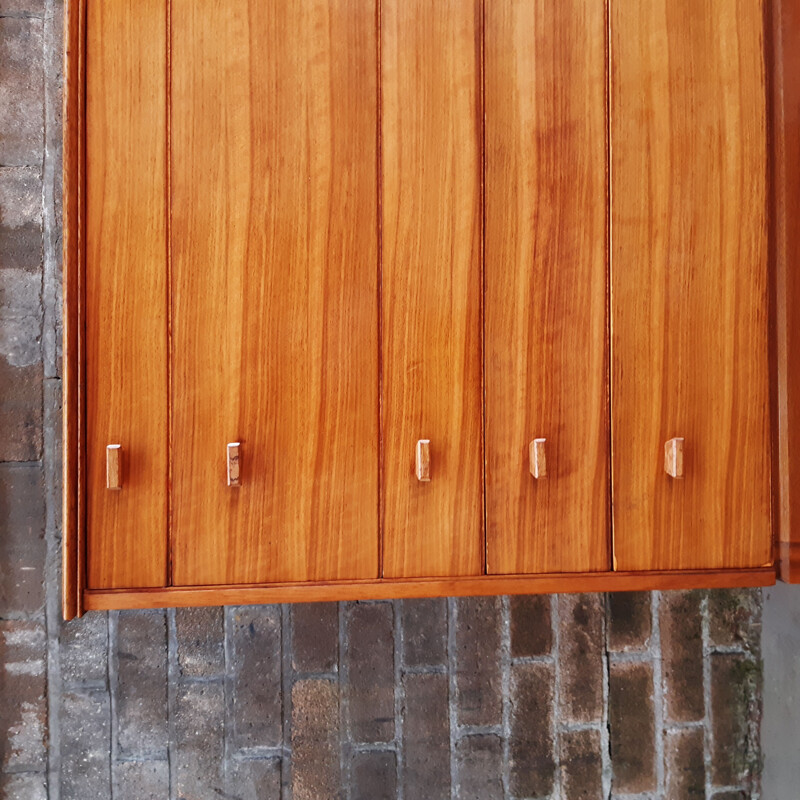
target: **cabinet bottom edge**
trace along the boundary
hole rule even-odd
[[[593,592],[731,588],[770,586],[776,582],[776,571],[773,566],[748,569],[636,572],[603,572],[580,574],[558,574],[483,576],[473,577],[333,582],[177,587],[136,589],[86,590],[83,597],[84,610],[114,610],[201,606],[236,605],[357,600],[381,600],[447,596],[464,596]]]

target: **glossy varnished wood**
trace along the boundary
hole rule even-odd
[[[382,247],[384,575],[395,577],[479,574],[482,570],[482,528],[481,249],[482,219],[481,196],[481,3],[474,0],[434,3],[423,0],[383,0],[381,13],[383,242]],[[419,482],[415,474],[415,448],[419,439],[430,439],[431,481]]]
[[[171,149],[173,302],[173,582],[179,584],[366,578],[378,575],[377,118],[377,12],[375,4],[361,0],[303,0],[295,2],[172,0],[172,145]],[[227,486],[225,449],[228,442],[241,443],[241,487]]]
[[[136,4],[92,2],[87,5],[86,190],[86,413],[88,585],[93,588],[165,586],[167,577],[167,453],[163,443],[167,429],[166,178],[166,0],[142,0]],[[106,492],[106,446],[118,442],[125,450],[125,491]]]
[[[84,428],[83,333],[82,283],[84,259],[84,151],[85,0],[70,0],[66,3],[64,25],[63,159],[63,364],[62,368],[63,394],[63,460],[62,579],[62,615],[67,620],[82,614],[82,597],[85,580],[84,538],[85,524]]]
[[[754,567],[771,561],[770,506],[770,457],[767,340],[767,159],[763,6],[761,0],[642,0],[636,3],[611,0],[612,381],[612,435],[614,551],[618,570]],[[664,472],[664,442],[676,436],[685,438],[685,477],[675,481]]]
[[[490,573],[594,571],[608,569],[607,237],[606,4],[594,0],[536,3],[525,0],[493,0],[486,4],[485,64],[486,96],[486,238],[485,249],[487,566]],[[544,437],[547,441],[547,480],[534,480],[529,469],[529,442]]]
[[[338,583],[319,583],[279,584],[256,586],[224,586],[176,587],[164,590],[150,590],[134,592],[86,592],[86,607],[90,609],[161,608],[167,606],[237,605],[241,604],[307,602],[453,596],[471,596],[513,594],[537,594],[567,592],[602,592],[767,586],[775,584],[775,571],[770,568],[745,570],[723,570],[711,572],[686,571],[680,572],[600,572],[581,574],[553,574],[462,577],[449,579],[428,579],[357,581]]]
[[[778,484],[777,489],[781,579],[800,584],[800,151],[797,146],[800,141],[800,0],[777,0],[772,5],[772,117],[773,121],[772,174],[774,194],[774,254],[776,275],[777,447]]]

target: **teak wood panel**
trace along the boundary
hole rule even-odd
[[[172,0],[171,226],[173,315],[172,522],[174,584],[361,578],[378,576],[378,505],[377,10],[374,3],[352,0],[217,3],[210,0]],[[240,487],[227,486],[227,443],[239,442]]]
[[[487,572],[492,573],[583,572],[609,569],[608,537],[607,220],[606,14],[604,4],[593,0],[539,3],[522,0],[494,0],[486,4],[485,63],[486,89],[486,228],[485,259]],[[547,475],[537,480],[529,470],[529,443],[545,437]]]
[[[167,447],[168,395],[167,391],[166,182],[166,0],[144,0],[135,4],[94,2],[88,4],[87,44],[86,167],[86,356],[88,585],[93,588],[164,586],[167,578],[167,502],[168,480]],[[106,445],[122,445],[122,491],[106,490]]]
[[[384,576],[397,577],[479,574],[483,570],[481,266],[482,212],[481,3],[475,0],[435,3],[424,0],[383,0],[381,14],[382,178],[382,279]],[[418,481],[415,471],[416,444],[430,439],[430,481]]]
[[[636,3],[611,0],[612,283],[612,443],[614,551],[618,570],[753,567],[770,562],[770,462],[767,319],[766,117],[763,6],[761,0],[642,0]],[[684,437],[685,478],[673,479],[664,470],[664,443],[674,437]]]

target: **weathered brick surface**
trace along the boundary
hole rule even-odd
[[[456,690],[457,720],[460,725],[494,725],[500,722],[502,714],[502,702],[500,665],[501,625],[501,599],[496,597],[484,598],[461,598],[456,603]]]
[[[46,762],[47,730],[46,675],[46,636],[44,627],[40,622],[0,621],[0,698],[4,698],[0,705],[0,768],[5,771],[34,771],[44,769]]]
[[[277,758],[263,759],[234,760],[228,765],[227,778],[227,797],[239,800],[281,800],[281,761]]]
[[[654,790],[656,786],[654,703],[653,669],[650,663],[611,663],[609,670],[609,722],[610,750],[613,774],[613,788],[615,793],[642,793]]]
[[[339,620],[339,608],[337,603],[302,603],[292,606],[292,666],[297,672],[314,673],[334,672],[337,668],[338,660]]]
[[[108,616],[106,612],[90,612],[81,618],[62,623],[60,631],[60,666],[62,683],[67,687],[77,684],[91,682],[106,683],[108,671]]]
[[[233,674],[234,746],[239,748],[263,746],[278,746],[282,741],[282,720],[281,669],[282,643],[280,607],[274,605],[238,607],[231,612],[231,620],[233,647]]]
[[[712,800],[749,800],[749,793],[742,791],[729,791],[724,791],[712,794]]]
[[[341,784],[341,775],[339,749],[339,696],[337,683],[324,679],[299,680],[292,688],[292,737],[293,761],[293,800],[340,800]]]
[[[461,800],[504,800],[502,773],[503,742],[499,736],[492,734],[477,734],[463,737],[456,744],[457,797]]]
[[[118,757],[139,759],[150,758],[167,759],[168,731],[166,678],[167,674],[167,634],[165,613],[161,611],[124,611],[119,613],[117,620],[117,673],[116,702],[118,749]]]
[[[214,677],[223,674],[224,665],[223,609],[216,607],[208,608],[188,608],[175,610],[175,622],[178,666],[182,676],[186,678]]]
[[[401,613],[404,639],[404,664],[409,667],[436,666],[445,665],[447,658],[447,602],[442,598],[403,600]]]
[[[604,596],[596,594],[562,595],[558,596],[559,620],[559,646],[561,685],[559,713],[562,719],[571,722],[583,722],[600,721],[603,713],[603,662],[605,634],[604,629]]]
[[[553,750],[553,710],[555,669],[551,663],[517,664],[512,667],[510,692],[511,714],[509,750],[509,781],[512,798],[546,797],[553,791],[556,766],[555,754]]]
[[[165,759],[156,761],[117,761],[113,767],[114,800],[164,800],[169,797],[169,764]]]
[[[0,167],[0,251],[0,269],[12,268],[34,272],[41,271],[43,256],[42,199],[42,185],[41,172],[38,167]]]
[[[551,613],[551,598],[547,595],[526,595],[509,597],[510,609],[510,621],[511,653],[512,657],[531,657],[547,655],[551,652],[553,640]]]
[[[0,17],[0,165],[7,166],[39,165],[43,157],[44,135],[44,53],[42,20],[33,18]]]
[[[41,362],[19,367],[11,366],[6,359],[0,356],[0,434],[0,461],[35,461],[41,458],[43,439],[42,421],[43,417],[43,368]]]
[[[665,755],[667,783],[667,797],[671,800],[705,800],[706,796],[705,787],[704,732],[703,728],[696,728],[666,733],[665,746]]]
[[[397,762],[395,752],[362,752],[354,753],[351,760],[351,800],[395,800],[397,793]]]
[[[42,774],[19,773],[17,774],[0,774],[0,796],[13,800],[48,800],[46,775]]]
[[[60,711],[61,743],[61,800],[87,800],[91,798],[111,798],[110,763],[111,735],[110,724],[110,696],[105,690],[99,689],[87,691],[69,691],[62,694]]]
[[[604,800],[602,776],[602,744],[600,732],[596,730],[575,730],[561,733],[559,744],[559,758],[563,796],[571,800]]]
[[[761,684],[761,665],[742,654],[716,654],[711,657],[712,751],[711,771],[713,784],[720,786],[736,786],[746,784],[760,771],[760,757],[758,741],[759,699]]]
[[[42,16],[45,10],[45,0],[0,0],[0,14],[6,15],[23,14]]]
[[[184,683],[176,689],[174,720],[174,738],[175,758],[174,775],[176,794],[183,800],[207,800],[207,798],[224,797],[223,733],[224,727],[224,693],[222,682]]]
[[[44,603],[44,589],[43,585],[45,553],[44,531],[45,527],[45,514],[43,476],[41,467],[36,464],[0,464],[0,564],[4,567],[0,571],[0,617],[8,616],[18,612],[33,613],[41,609]]]
[[[403,679],[405,698],[403,737],[404,760],[401,775],[404,797],[431,800],[449,800],[451,793],[450,766],[450,726],[448,700],[448,676],[444,674],[408,674]]]
[[[713,590],[708,593],[709,615],[709,636],[712,646],[739,647],[757,650],[761,631],[761,595],[758,589],[731,589],[729,590]]]
[[[702,593],[698,591],[684,592],[666,592],[662,594],[659,616],[660,620],[663,678],[666,689],[666,715],[669,720],[684,722],[703,720],[705,713],[703,672],[703,650],[701,609]]]
[[[349,603],[347,624],[348,640],[346,689],[348,700],[350,737],[356,742],[388,742],[394,737],[394,633],[393,606],[388,603]]]
[[[652,626],[651,615],[651,596],[649,592],[618,592],[607,595],[607,629],[608,649],[613,652],[623,652],[645,650],[649,646]]]

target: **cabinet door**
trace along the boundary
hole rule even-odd
[[[377,12],[375,3],[362,0],[299,0],[295,2],[172,0],[171,202],[172,288],[173,583],[203,584],[369,578],[378,576],[378,509]],[[226,486],[226,445],[240,442],[240,488]]]
[[[494,0],[486,4],[485,72],[486,88],[486,232],[485,259],[487,568],[490,573],[578,572],[608,569],[607,226],[606,12],[603,3],[590,0],[533,3],[526,0]],[[545,473],[535,478],[530,469],[530,442],[543,437]]]
[[[382,109],[382,271],[384,574],[388,577],[477,575],[483,570],[481,277],[481,25],[480,3],[470,0],[383,0],[381,13]],[[430,440],[430,482],[419,481],[415,474],[415,452],[418,440]]]
[[[88,3],[87,37],[86,170],[86,258],[85,269],[87,576],[88,588],[164,587],[167,577],[168,408],[167,373],[166,118],[166,0],[142,0],[136,3]],[[121,491],[106,489],[106,446],[121,445]]]
[[[767,306],[766,130],[763,7],[761,0],[611,0],[612,301],[612,392],[614,551],[618,570],[744,567],[762,565],[770,560],[770,455],[768,405]],[[684,478],[671,478],[665,471],[664,443],[676,436],[684,439]]]

